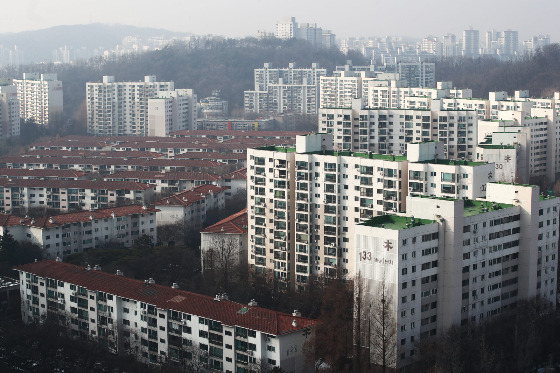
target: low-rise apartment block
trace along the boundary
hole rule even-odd
[[[207,369],[218,372],[247,372],[259,369],[261,363],[266,366],[277,367],[288,372],[307,372],[303,350],[304,343],[310,338],[317,321],[301,317],[299,313],[287,314],[261,308],[253,301],[248,304],[242,304],[230,301],[224,296],[210,297],[180,290],[175,286],[156,285],[153,279],[140,281],[125,277],[120,270],[116,275],[101,272],[98,267],[86,268],[56,261],[46,260],[17,267],[22,301],[22,318],[25,323],[38,323],[46,319],[55,318],[70,335],[99,341],[114,353],[128,353],[143,362],[157,364],[170,361],[185,365],[194,358],[206,362]]]
[[[204,184],[159,200],[154,203],[155,207],[160,210],[157,215],[158,225],[176,224],[180,223],[193,230],[200,230],[207,219],[207,215],[210,211],[224,209],[225,205],[225,192],[228,188],[208,184]]]
[[[209,184],[220,184],[220,175],[200,172],[169,172],[147,171],[123,171],[105,176],[103,180],[110,181],[121,181],[141,183],[154,184],[157,192],[165,191],[180,192],[190,189],[200,185]]]
[[[66,212],[76,209],[82,209],[89,210],[127,204],[146,204],[150,202],[155,190],[154,185],[131,182],[117,182],[82,180],[49,180],[23,179],[0,179],[0,212],[9,213],[17,212],[21,213],[34,208],[46,208],[57,209],[62,212]]]
[[[132,246],[135,240],[143,235],[149,235],[155,243],[157,236],[156,214],[159,210],[138,205],[131,205],[104,209],[30,218],[22,218],[5,214],[0,214],[0,233],[9,231],[17,241],[29,241],[40,246],[43,251],[43,257],[52,259],[94,248],[99,248],[109,244],[113,245]]]
[[[234,266],[243,266],[247,265],[248,236],[248,223],[247,208],[224,219],[202,230],[201,231],[201,252],[202,270],[211,269],[218,269],[226,266],[231,269]]]

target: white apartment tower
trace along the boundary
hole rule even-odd
[[[311,68],[296,68],[295,64],[290,63],[288,68],[274,68],[266,62],[263,67],[254,71],[254,90],[244,92],[244,102],[245,112],[249,112],[271,114],[292,113],[303,114],[316,114],[319,107],[319,82],[321,77],[326,75],[326,69],[319,68],[318,64],[313,63]]]
[[[148,135],[148,99],[157,97],[160,92],[174,90],[174,82],[157,82],[155,76],[146,76],[143,82],[115,82],[114,76],[103,76],[103,82],[88,82],[86,87],[87,99],[87,122],[88,134],[95,135],[123,135],[144,136]]]
[[[305,286],[310,275],[324,273],[329,276],[355,276],[354,226],[361,221],[379,215],[406,211],[406,197],[409,193],[457,198],[477,198],[485,196],[485,189],[481,186],[489,181],[489,173],[493,170],[494,164],[444,160],[442,145],[434,142],[409,145],[409,156],[399,156],[343,151],[333,151],[333,137],[329,134],[297,136],[295,148],[267,147],[248,150],[248,214],[250,246],[249,264],[259,271],[269,270],[286,286]]]
[[[275,37],[281,39],[285,40],[295,38],[295,35],[297,27],[297,23],[295,17],[291,17],[279,22],[276,25]]]
[[[297,23],[295,17],[291,17],[277,23],[275,33],[274,32],[275,37],[283,40],[294,39],[305,40],[311,43],[314,47],[325,48],[330,48],[335,46],[335,35],[329,30],[325,30],[320,27],[318,27],[316,23]]]
[[[148,99],[148,136],[158,136],[162,137],[169,136],[170,133],[182,130],[191,130],[196,129],[197,117],[197,98],[192,89],[177,89],[179,90],[163,91],[158,93],[157,97]]]
[[[38,124],[46,126],[49,122],[49,119],[54,115],[63,111],[63,95],[62,82],[57,79],[57,74],[23,73],[23,79],[14,79],[13,82],[17,89],[17,97],[20,103],[20,118],[26,120],[32,120]]]
[[[558,198],[539,195],[539,187],[525,185],[488,183],[486,200],[464,200],[418,197],[407,197],[407,216],[386,215],[375,217],[355,227],[356,269],[362,280],[360,295],[363,306],[380,301],[380,294],[391,300],[388,316],[393,318],[396,328],[393,348],[396,353],[394,368],[402,369],[416,358],[418,344],[425,338],[438,335],[452,326],[474,325],[514,307],[518,301],[539,297],[554,306],[556,302],[556,284],[558,257]]]
[[[426,107],[421,109],[365,109],[362,100],[354,100],[354,107],[346,109],[331,108],[320,110],[319,119],[319,132],[334,134],[334,146],[336,150],[359,152],[371,152],[385,154],[405,154],[407,144],[415,142],[440,141],[444,144],[445,157],[452,159],[463,159],[472,160],[477,142],[477,125],[478,119],[475,111],[463,110],[430,110]]]

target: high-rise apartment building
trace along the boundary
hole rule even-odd
[[[271,114],[292,113],[301,114],[316,114],[319,106],[319,82],[321,77],[326,75],[326,69],[319,68],[318,64],[313,63],[311,68],[296,68],[295,64],[290,63],[288,68],[272,68],[270,64],[265,63],[263,68],[255,69],[254,74],[254,90],[244,92],[244,100],[245,112],[249,112]]]
[[[331,48],[335,46],[335,35],[329,30],[325,30],[320,27],[318,27],[316,23],[297,23],[295,17],[291,17],[277,23],[275,33],[274,32],[275,37],[286,40],[293,39],[305,40],[311,43],[313,46],[321,48]]]
[[[13,82],[17,89],[17,96],[20,106],[20,118],[26,120],[31,120],[40,125],[47,125],[50,119],[53,115],[62,113],[63,107],[63,97],[62,82],[57,79],[57,74],[23,73],[23,79],[14,79]]]
[[[334,134],[334,148],[343,151],[365,152],[369,151],[382,154],[404,154],[406,150],[406,145],[413,142],[440,141],[444,144],[445,158],[458,159],[473,159],[474,152],[477,142],[477,125],[478,119],[475,111],[457,110],[444,110],[424,108],[420,109],[365,109],[362,100],[354,100],[354,107],[347,109],[321,109],[319,117],[319,132]]]
[[[486,43],[485,52],[488,54],[492,54],[506,57],[510,57],[516,55],[518,51],[519,45],[518,35],[518,31],[513,30],[497,31],[493,30],[486,33]]]
[[[463,31],[462,50],[462,55],[468,57],[472,57],[480,55],[480,47],[479,34],[479,30],[475,30],[471,28]]]
[[[159,92],[156,97],[148,99],[148,136],[169,136],[170,133],[182,130],[194,130],[197,126],[197,97],[192,89],[177,89],[179,90],[163,91]]]
[[[539,195],[539,187],[515,184],[488,183],[485,200],[434,198],[407,196],[407,211],[405,216],[389,215],[378,216],[355,226],[356,272],[362,279],[359,294],[364,314],[368,312],[368,305],[379,303],[383,299],[389,303],[387,316],[393,320],[385,325],[394,325],[394,338],[388,348],[397,355],[392,368],[400,369],[411,363],[419,352],[417,344],[426,338],[435,336],[453,326],[476,325],[506,310],[514,308],[518,302],[538,297],[555,305],[558,256],[558,198]]]
[[[148,135],[148,99],[157,97],[160,92],[174,90],[174,82],[157,82],[155,76],[146,76],[144,82],[115,82],[114,76],[103,76],[103,82],[88,82],[86,87],[87,99],[87,126],[88,134],[95,135],[123,135],[144,136]]]
[[[529,39],[530,40],[523,41],[523,47],[524,53],[533,53],[540,48],[550,45],[550,36],[548,35],[537,35],[539,36],[534,36]]]
[[[485,195],[484,185],[491,179],[494,164],[444,160],[442,144],[434,142],[423,144],[409,144],[409,154],[400,156],[376,154],[369,152],[333,151],[333,136],[329,134],[297,136],[295,148],[267,147],[248,150],[248,214],[250,246],[249,264],[259,271],[269,270],[286,286],[305,286],[310,275],[323,273],[329,276],[352,276],[356,274],[354,260],[355,255],[354,226],[359,222],[377,215],[406,211],[406,196],[410,193],[474,199]]]
[[[21,135],[20,134],[20,103],[17,97],[17,87],[13,85],[0,85],[0,140]]]
[[[456,35],[448,33],[449,34],[447,34],[443,36],[442,49],[442,53],[443,57],[449,58],[451,57],[455,57],[459,55],[458,50]]]

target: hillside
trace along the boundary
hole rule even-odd
[[[125,36],[136,36],[141,38],[145,38],[158,36],[167,38],[186,36],[190,34],[173,32],[165,30],[113,24],[114,25],[95,23],[84,25],[66,25],[53,27],[46,29],[21,32],[0,34],[0,45],[10,48],[17,45],[18,49],[23,51],[26,63],[32,63],[46,61],[51,61],[53,56],[53,50],[66,46],[76,48],[98,49],[102,50],[112,48],[121,43]]]
[[[210,95],[213,89],[221,89],[222,97],[230,102],[230,110],[240,110],[243,106],[243,91],[254,88],[254,68],[262,67],[264,62],[269,62],[276,66],[282,67],[293,61],[299,67],[309,67],[314,61],[331,70],[337,65],[344,64],[347,58],[351,58],[357,63],[366,63],[364,59],[356,55],[348,57],[337,50],[327,50],[313,49],[306,41],[284,41],[276,39],[260,40],[250,38],[240,40],[228,39],[220,41],[208,41],[202,48],[190,49],[184,44],[176,43],[161,50],[134,55],[115,61],[93,60],[81,65],[61,65],[45,64],[38,66],[25,66],[18,69],[3,71],[2,76],[20,76],[25,71],[57,72],[59,80],[63,80],[64,98],[64,109],[66,117],[73,118],[79,113],[86,98],[86,82],[101,81],[104,75],[114,75],[117,81],[140,81],[146,75],[156,75],[159,81],[175,81],[175,88],[192,88],[200,98]]]
[[[531,97],[551,97],[555,91],[560,91],[560,44],[553,44],[542,49],[532,56],[526,56],[516,62],[504,62],[489,58],[481,58],[475,59],[465,58],[439,61],[436,65],[436,80],[441,81],[453,81],[454,86],[462,88],[472,88],[474,97],[487,98],[490,91],[506,91],[512,94],[516,90],[529,90]]]

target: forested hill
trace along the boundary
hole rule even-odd
[[[203,46],[192,49],[181,43],[172,44],[161,50],[128,56],[117,61],[108,61],[98,58],[79,65],[62,65],[44,64],[21,67],[15,70],[5,70],[0,73],[7,77],[20,77],[23,72],[57,72],[59,79],[63,81],[64,97],[64,117],[76,119],[76,125],[83,129],[85,125],[86,82],[101,81],[104,75],[114,75],[117,81],[140,81],[146,75],[156,75],[159,81],[175,81],[175,88],[192,88],[200,98],[210,95],[212,90],[219,89],[222,93],[222,97],[230,102],[230,108],[238,115],[243,107],[243,91],[253,89],[254,69],[261,67],[266,61],[277,67],[285,67],[292,61],[299,67],[310,67],[313,62],[317,62],[331,73],[335,66],[344,64],[347,59],[353,60],[354,65],[370,64],[359,52],[346,55],[335,49],[328,50],[312,48],[308,42],[295,40],[264,39],[244,38],[246,39],[207,40]],[[560,45],[554,43],[535,54],[514,62],[504,62],[489,58],[443,60],[436,63],[436,80],[441,81],[453,81],[454,86],[461,88],[472,88],[474,97],[487,98],[489,91],[507,91],[512,95],[514,90],[528,89],[533,97],[550,97],[554,91],[560,91]]]
[[[532,56],[526,56],[515,62],[504,62],[491,58],[481,58],[475,59],[465,58],[453,60],[444,60],[436,63],[436,80],[441,81],[452,81],[454,86],[460,88],[471,88],[473,92],[473,97],[488,98],[488,92],[495,91],[506,91],[512,94],[516,90],[529,90],[531,97],[552,97],[554,91],[560,91],[560,44],[553,44],[540,50]]]
[[[330,71],[336,66],[344,64],[347,58],[352,58],[355,64],[364,64],[368,62],[360,55],[346,56],[336,49],[326,50],[313,48],[306,41],[270,39],[260,40],[252,38],[237,40],[232,39],[207,41],[205,45],[191,50],[181,43],[171,44],[161,50],[134,55],[116,61],[94,60],[77,66],[63,65],[43,65],[27,66],[14,71],[6,71],[2,74],[9,76],[20,76],[23,71],[57,72],[59,80],[63,81],[65,115],[72,118],[81,113],[78,117],[83,117],[84,104],[86,96],[86,82],[101,81],[104,75],[114,75],[116,81],[142,81],[145,75],[156,75],[158,81],[174,81],[176,88],[192,88],[199,98],[209,96],[214,89],[221,90],[222,97],[230,102],[230,109],[241,109],[243,105],[243,91],[254,89],[254,68],[262,67],[265,62],[269,62],[276,67],[285,67],[291,62],[295,62],[297,67],[310,67],[314,61]]]

